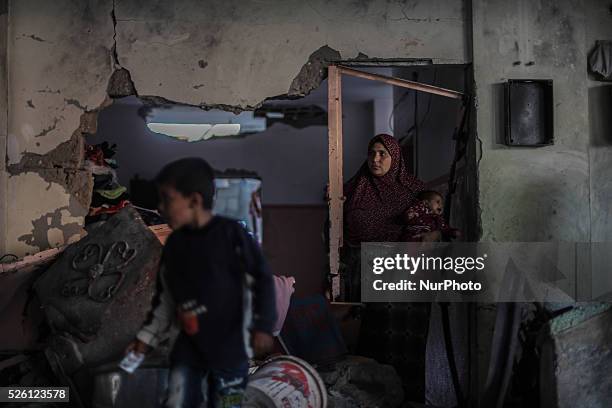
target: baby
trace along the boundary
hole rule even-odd
[[[421,192],[417,197],[419,202],[407,209],[403,216],[403,220],[407,226],[406,231],[407,241],[419,241],[423,233],[435,231],[440,231],[443,238],[458,238],[460,235],[460,231],[447,225],[442,216],[444,206],[443,199],[440,193],[431,190]]]

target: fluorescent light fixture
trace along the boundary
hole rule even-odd
[[[240,134],[240,124],[190,124],[149,122],[146,126],[153,132],[173,137],[190,142],[194,142],[202,140],[207,140],[213,137],[233,136]]]
[[[273,112],[269,111],[271,112],[266,112],[266,117],[272,119],[283,119],[285,115],[281,112]]]

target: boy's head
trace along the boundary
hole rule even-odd
[[[210,211],[212,208],[215,189],[214,184],[214,172],[210,165],[204,160],[199,158],[185,158],[173,162],[167,165],[160,171],[155,180],[159,196],[159,210],[167,220],[171,228],[176,229],[186,225],[195,225],[200,214]]]
[[[423,201],[427,203],[428,207],[436,214],[442,215],[444,207],[444,203],[443,198],[440,193],[432,190],[427,191],[423,191],[418,195],[418,199]]]

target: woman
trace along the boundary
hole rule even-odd
[[[341,272],[344,283],[344,299],[348,301],[358,301],[360,296],[360,268],[359,261],[360,243],[365,242],[397,242],[403,240],[405,226],[402,222],[401,216],[407,208],[414,204],[417,193],[423,190],[423,183],[412,175],[406,167],[399,144],[391,135],[379,134],[370,141],[368,147],[368,158],[355,175],[346,183],[344,188],[346,199],[344,205],[344,241]],[[440,238],[440,231],[428,232],[419,237],[424,241],[434,241]]]
[[[367,160],[351,180],[345,184],[344,225],[345,240],[341,256],[341,276],[343,281],[344,297],[346,301],[360,301],[360,243],[365,242],[399,242],[406,236],[401,218],[406,209],[415,203],[416,195],[423,190],[423,183],[408,172],[398,143],[391,135],[381,134],[374,137],[369,143]],[[358,349],[358,354],[372,357],[382,363],[392,364],[400,375],[406,395],[414,401],[424,400],[424,360],[429,314],[429,304],[395,303],[371,303],[362,310],[362,321]],[[440,231],[421,234],[422,241],[434,241],[440,239]]]

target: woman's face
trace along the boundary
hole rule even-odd
[[[382,177],[388,172],[391,167],[392,159],[388,151],[382,143],[376,141],[370,148],[368,155],[368,166],[370,171],[374,176],[378,177]]]

